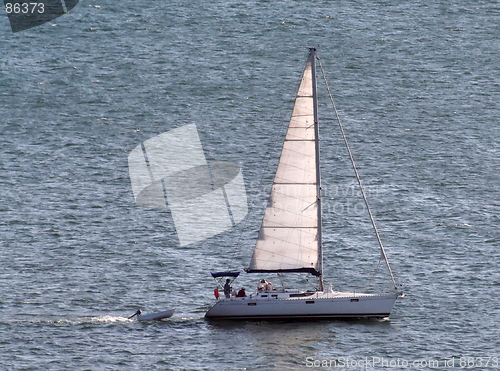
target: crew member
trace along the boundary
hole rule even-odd
[[[230,285],[230,279],[226,279],[226,282],[224,286],[224,294],[226,298],[230,298],[231,290],[232,289]]]
[[[262,279],[259,284],[257,289],[259,292],[267,290],[266,289],[267,283],[265,279]]]

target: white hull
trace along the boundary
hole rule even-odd
[[[389,316],[395,302],[402,293],[394,293],[378,295],[341,292],[319,292],[306,294],[295,291],[278,292],[273,291],[245,297],[220,298],[204,317],[218,319],[337,319],[360,318],[385,318]]]
[[[171,317],[176,309],[171,309],[169,310],[152,313],[149,314],[137,315],[137,319],[140,321],[159,320]]]

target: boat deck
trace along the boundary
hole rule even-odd
[[[222,297],[218,300],[236,300],[240,301],[247,300],[272,300],[274,299],[287,300],[322,299],[345,298],[370,297],[380,296],[381,295],[363,293],[353,292],[328,291],[324,292],[319,292],[292,290],[288,290],[284,291],[280,290],[274,290],[270,291],[265,291],[251,294],[245,297],[232,297],[228,298]]]

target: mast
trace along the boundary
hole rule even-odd
[[[316,77],[316,48],[310,48],[311,67],[312,79],[312,88],[314,120],[315,142],[315,154],[316,176],[317,214],[318,212],[318,228],[317,232],[318,246],[318,251],[319,291],[324,291],[323,272],[323,260],[322,237],[322,219],[321,196],[321,180],[320,157],[319,123],[318,118],[317,84]]]

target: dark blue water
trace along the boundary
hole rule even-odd
[[[500,358],[498,332],[500,185],[499,115],[500,89],[500,5],[497,1],[459,2],[408,2],[395,5],[386,2],[326,1],[169,2],[162,1],[80,2],[70,13],[39,27],[13,34],[5,13],[0,24],[0,196],[0,364],[7,370],[279,369],[333,368],[335,359],[353,369],[452,369],[465,360],[478,369],[496,369]],[[397,302],[389,321],[297,323],[207,323],[202,316],[213,301],[210,270],[241,269],[247,266],[304,63],[310,46],[318,47],[396,278],[404,287],[407,297]],[[250,207],[248,218],[230,231],[181,248],[169,210],[144,209],[134,202],[127,161],[130,151],[145,140],[172,129],[196,123],[207,160],[238,162],[243,171]],[[387,274],[378,264],[378,251],[323,86],[320,105],[323,162],[325,278],[338,289],[365,288],[369,282],[388,283]],[[175,316],[163,323],[141,323],[125,319],[137,310],[154,311],[176,306]],[[243,277],[240,284],[251,288],[260,277]]]

